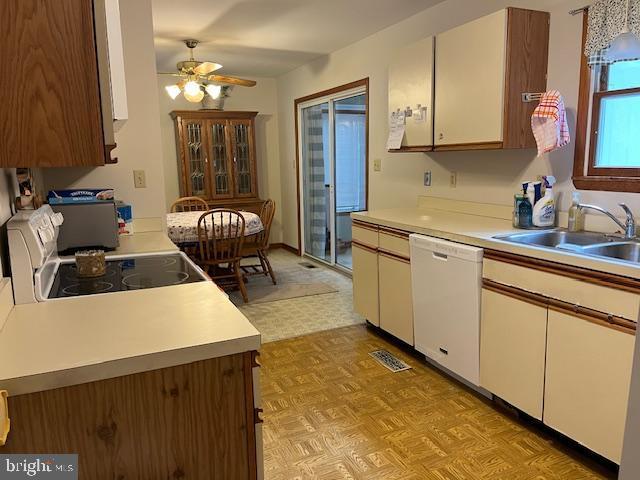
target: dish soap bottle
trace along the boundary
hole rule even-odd
[[[555,177],[551,176],[543,177],[545,188],[544,196],[533,205],[532,221],[535,227],[553,227],[555,224],[555,201],[552,187],[556,181]]]
[[[583,218],[579,206],[580,197],[579,192],[576,191],[572,193],[572,203],[569,209],[568,214],[568,230],[571,232],[577,232],[583,230]]]
[[[521,200],[518,205],[518,219],[519,227],[527,229],[532,227],[532,206],[527,195],[527,188],[523,184],[523,196]]]

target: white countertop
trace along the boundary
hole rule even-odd
[[[399,208],[352,213],[352,218],[361,221],[449,240],[475,246],[532,257],[607,273],[640,279],[640,265],[618,260],[590,256],[556,249],[518,244],[492,238],[497,235],[525,232],[513,228],[511,221],[502,219],[427,208],[414,207],[410,208]]]
[[[119,238],[120,246],[113,251],[105,253],[107,256],[114,255],[120,255],[127,254],[127,255],[143,253],[152,253],[174,251],[179,251],[178,247],[170,240],[166,233],[157,231],[137,233],[130,235],[121,235]]]
[[[13,307],[0,331],[0,389],[7,389],[10,396],[56,388],[162,368],[259,349],[260,345],[260,334],[247,319],[211,281],[204,281],[190,284],[62,299]],[[148,232],[129,237],[114,254],[167,251],[166,235],[160,232]],[[150,235],[146,247],[144,241],[146,235]]]

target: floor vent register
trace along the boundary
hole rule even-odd
[[[298,264],[305,268],[310,269],[314,269],[318,268],[315,264],[308,262],[302,262]]]
[[[406,370],[413,368],[389,352],[385,350],[378,350],[369,353],[369,355],[376,359],[382,365],[393,372],[398,372]]]

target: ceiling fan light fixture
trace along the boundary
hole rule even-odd
[[[199,84],[195,81],[194,80],[190,80],[185,84],[184,89],[185,97],[187,94],[194,97],[198,95],[198,93],[202,91]]]
[[[216,99],[220,96],[221,90],[221,85],[209,84],[205,87],[205,89],[207,93],[212,99]]]
[[[165,89],[167,93],[171,98],[173,101],[181,92],[181,88],[177,85],[169,85],[171,86],[166,86]]]

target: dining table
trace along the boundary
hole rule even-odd
[[[178,246],[191,245],[198,243],[198,230],[197,232],[198,221],[205,212],[201,211],[186,211],[184,212],[175,212],[167,214],[167,233],[170,239]],[[238,211],[245,221],[245,225],[244,236],[247,237],[255,235],[262,231],[264,227],[259,216],[255,213],[244,211]],[[216,235],[223,228],[228,228],[229,215],[222,215],[222,224],[220,215],[215,215],[214,218]]]

